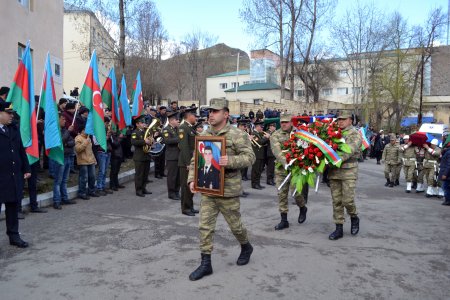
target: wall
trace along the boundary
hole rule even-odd
[[[18,65],[18,43],[25,45],[29,39],[31,43],[34,77],[35,95],[39,94],[47,51],[51,56],[53,73],[55,72],[54,68],[56,63],[60,64],[61,74],[59,77],[55,77],[55,90],[57,98],[62,97],[63,88],[62,84],[64,67],[62,62],[63,56],[62,46],[63,40],[63,0],[35,0],[31,1],[31,8],[29,9],[19,4],[17,0],[1,0],[1,12],[0,23],[2,43],[0,50],[0,86],[10,86]]]

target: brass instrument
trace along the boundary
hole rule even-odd
[[[256,147],[260,148],[263,146],[261,145],[257,142],[257,141],[250,137],[250,133],[249,135],[248,131],[245,131],[249,137],[251,142],[254,146],[258,146]]]
[[[147,128],[144,135],[144,140],[150,138],[152,141],[153,144],[153,135],[154,133],[160,125],[160,121],[158,118],[154,118],[151,123]],[[145,144],[143,147],[144,154],[145,153],[149,153],[151,149],[151,145]]]

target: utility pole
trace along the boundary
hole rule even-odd
[[[237,59],[237,64],[236,75],[235,92],[235,101],[237,101],[237,96],[239,81],[238,82],[239,78],[239,66],[240,52],[238,52]]]
[[[420,127],[420,126],[422,123],[422,111],[423,93],[424,75],[424,50],[422,50],[421,61],[421,69],[420,88],[420,92],[419,105],[419,109],[417,125]]]

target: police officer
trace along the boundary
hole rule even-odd
[[[256,158],[255,162],[252,166],[251,177],[251,182],[252,188],[260,190],[264,188],[260,183],[261,174],[263,169],[264,163],[264,157],[265,147],[269,140],[270,135],[264,132],[262,127],[263,123],[262,121],[257,121],[254,123],[255,129],[250,137],[253,141],[252,145]]]
[[[397,139],[395,134],[390,134],[390,144],[386,145],[383,151],[382,158],[382,162],[383,160],[385,164],[384,175],[385,173],[386,182],[385,186],[394,187],[395,183],[397,170],[399,165],[402,161],[402,153],[400,147],[397,143]]]
[[[180,176],[181,200],[181,213],[190,216],[196,216],[194,215],[200,211],[194,209],[193,202],[193,195],[190,190],[187,183],[188,175],[188,168],[192,159],[195,147],[196,126],[196,118],[195,114],[196,108],[191,108],[185,109],[183,113],[183,123],[179,127],[178,133],[179,137],[179,151],[178,164]]]
[[[167,180],[168,198],[174,200],[180,200],[180,194],[179,196],[180,186],[180,176],[178,164],[179,151],[178,144],[180,140],[178,133],[179,119],[179,113],[176,111],[167,114],[169,124],[163,129],[162,134],[163,138],[163,142],[166,146],[166,154],[165,154],[167,170]]]
[[[280,117],[281,128],[275,131],[270,138],[271,149],[275,157],[277,162],[284,166],[288,165],[285,156],[282,152],[282,145],[289,140],[292,129],[293,129],[291,121],[292,116],[285,114]],[[290,184],[290,180],[288,180],[281,188],[278,192],[279,208],[281,219],[280,223],[275,226],[275,230],[281,230],[289,227],[289,223],[287,217],[288,209],[288,199]],[[296,203],[300,210],[298,220],[300,224],[304,223],[306,219],[307,209],[303,193],[297,193],[294,196]],[[284,167],[275,169],[275,177],[277,186],[281,186],[281,183],[285,180],[287,175]]]
[[[247,232],[241,220],[239,195],[241,191],[241,176],[239,170],[250,165],[254,162],[255,158],[248,136],[240,130],[226,122],[229,116],[228,101],[224,99],[211,99],[209,108],[210,112],[209,116],[210,128],[201,134],[204,136],[221,136],[226,138],[226,153],[222,153],[218,164],[225,169],[224,193],[223,197],[219,196],[210,196],[203,194],[201,200],[199,225],[200,237],[201,264],[195,271],[190,274],[189,279],[194,280],[200,279],[204,276],[212,274],[211,258],[211,254],[213,247],[212,243],[218,214],[222,213],[230,228],[234,235],[241,245],[241,252],[237,261],[237,265],[244,265],[248,263],[253,250],[253,248],[248,239]],[[195,171],[194,160],[192,158],[189,170],[188,182],[192,192],[195,193],[194,186]]]
[[[3,202],[5,206],[6,227],[9,238],[10,245],[16,246],[20,248],[24,248],[28,247],[28,243],[22,240],[19,233],[18,211],[20,203],[23,197],[23,193],[24,179],[28,179],[31,175],[31,171],[26,154],[21,141],[20,132],[17,127],[11,125],[14,117],[11,104],[0,100],[0,178],[0,190],[2,194],[0,198],[0,207]]]
[[[133,160],[135,164],[135,185],[136,195],[140,197],[145,197],[145,194],[151,194],[151,192],[146,189],[146,185],[150,168],[150,155],[143,150],[145,145],[151,146],[152,142],[153,142],[151,137],[144,138],[147,124],[145,122],[145,116],[140,116],[136,121],[136,129],[132,132],[131,139],[131,143],[134,147]]]
[[[341,130],[346,143],[351,149],[351,153],[341,153],[342,164],[340,168],[331,168],[329,172],[329,178],[331,193],[333,201],[333,217],[336,228],[334,232],[329,235],[329,240],[336,240],[343,237],[344,209],[345,208],[350,216],[351,224],[351,234],[356,235],[359,231],[359,219],[354,201],[355,194],[356,182],[358,175],[358,161],[362,142],[359,133],[352,125],[352,118],[350,114],[342,113],[337,119],[338,125]]]

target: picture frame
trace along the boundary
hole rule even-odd
[[[195,169],[194,184],[194,188],[201,193],[213,196],[224,196],[224,191],[225,169],[219,166],[219,158],[226,154],[226,140],[224,136],[195,136],[195,149],[194,153],[195,157],[194,171]]]

